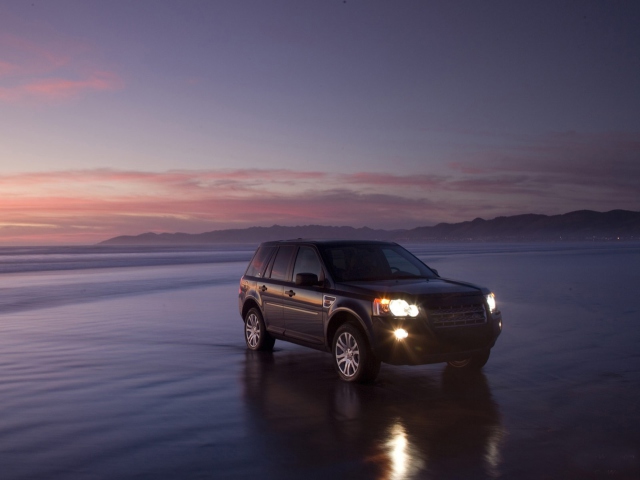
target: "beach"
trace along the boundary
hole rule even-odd
[[[640,244],[628,242],[558,244],[468,244],[406,245],[410,250],[445,277],[478,283],[492,288],[503,316],[504,329],[482,374],[462,376],[441,364],[409,367],[384,365],[373,385],[351,385],[338,380],[329,355],[277,340],[274,353],[249,352],[244,345],[242,323],[238,310],[238,284],[255,246],[227,246],[165,249],[82,248],[0,249],[0,479],[318,478],[640,478],[640,311],[637,298],[640,281]]]

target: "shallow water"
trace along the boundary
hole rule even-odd
[[[61,259],[59,250],[31,252],[0,251],[0,265],[22,265],[0,275],[0,479],[63,478],[348,478],[640,478],[640,333],[638,299],[640,244],[626,244],[410,245],[410,249],[445,276],[485,284],[494,290],[506,325],[482,374],[462,377],[439,365],[412,367],[384,366],[375,385],[349,385],[338,380],[328,355],[279,341],[271,355],[246,351],[237,306],[238,280],[252,252],[244,246],[194,250],[105,252],[67,250]]]

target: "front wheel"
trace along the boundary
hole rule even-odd
[[[479,370],[486,364],[488,360],[490,355],[490,351],[488,350],[480,354],[477,354],[465,359],[461,360],[457,360],[449,361],[448,364],[451,367],[455,369],[472,371],[470,370]]]
[[[245,339],[247,347],[252,350],[257,351],[259,350],[266,351],[272,350],[275,342],[275,340],[267,331],[260,311],[255,308],[251,308],[247,313],[245,317]]]
[[[338,328],[333,341],[332,352],[336,370],[341,379],[350,382],[369,382],[374,380],[378,375],[380,368],[380,362],[374,355],[364,334],[354,325],[350,323],[347,323]]]

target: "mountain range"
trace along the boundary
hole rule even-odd
[[[319,225],[255,227],[240,229],[217,230],[198,234],[176,233],[154,233],[150,232],[135,236],[118,236],[99,243],[103,245],[197,245],[223,243],[259,243],[264,241],[296,238],[335,239],[372,239],[404,242],[519,241],[556,241],[627,240],[640,239],[640,212],[621,210],[614,210],[607,212],[599,212],[588,210],[581,210],[559,215],[526,214],[511,216],[502,216],[487,220],[480,218],[458,223],[441,223],[434,226],[428,226],[399,230],[384,230],[380,229],[326,226]]]

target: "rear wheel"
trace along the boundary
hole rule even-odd
[[[251,308],[245,316],[245,340],[248,348],[255,351],[262,350],[272,350],[275,342],[275,340],[267,331],[261,314],[259,310],[255,308]]]
[[[374,380],[378,375],[380,368],[380,362],[374,355],[364,334],[354,325],[347,323],[338,328],[333,340],[332,353],[336,370],[341,379],[350,382],[369,382]]]
[[[449,361],[448,364],[450,367],[461,370],[478,370],[482,368],[487,362],[491,353],[488,349],[487,351],[479,354],[474,355],[466,359]]]

